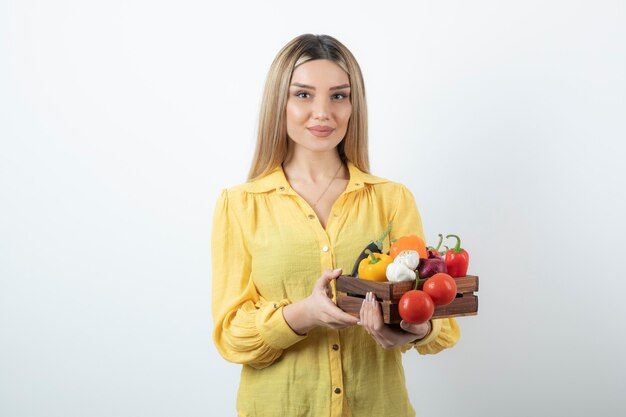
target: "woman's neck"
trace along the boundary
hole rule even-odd
[[[328,178],[335,176],[342,179],[347,179],[347,168],[343,167],[338,153],[336,149],[328,152],[312,152],[305,150],[299,151],[292,149],[283,163],[283,169],[288,180],[293,181],[309,183],[316,183],[328,181]]]

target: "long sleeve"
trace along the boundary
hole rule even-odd
[[[393,224],[390,236],[391,239],[396,239],[404,235],[413,234],[417,234],[425,241],[421,218],[412,193],[405,186],[398,184],[399,188],[396,197],[398,202],[396,211],[393,217]],[[435,354],[447,348],[454,346],[460,338],[460,329],[455,318],[447,318],[445,319],[435,319],[431,321],[432,325],[431,331],[425,338],[414,344],[407,345],[402,347],[402,352],[414,347],[421,354]]]
[[[395,210],[392,218],[393,224],[389,236],[392,241],[406,235],[415,234],[425,241],[421,217],[418,210],[412,193],[408,188],[401,184],[396,184],[397,187],[394,193],[393,200],[395,203]]]
[[[438,319],[432,320],[433,329],[428,336],[414,345],[416,350],[421,354],[435,354],[456,344],[460,337],[460,329],[455,318],[448,318],[446,319]]]
[[[236,363],[247,364],[255,368],[267,367],[280,357],[284,350],[306,337],[295,333],[284,320],[282,313],[282,307],[290,302],[286,300],[265,300],[258,294],[252,278],[252,258],[237,210],[229,201],[228,191],[224,190],[218,198],[213,218],[212,239],[212,311],[214,323],[213,338],[218,351],[226,360]]]

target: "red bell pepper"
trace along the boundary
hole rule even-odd
[[[445,256],[445,263],[447,267],[449,275],[455,278],[460,277],[466,276],[469,262],[469,255],[467,251],[460,246],[461,242],[459,237],[456,235],[447,235],[446,237],[447,239],[452,237],[457,239],[456,246],[446,251]]]

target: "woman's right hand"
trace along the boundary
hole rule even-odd
[[[354,325],[360,320],[344,312],[333,303],[330,282],[340,276],[342,269],[335,270],[326,270],[316,282],[310,296],[298,302],[288,305],[283,308],[283,315],[288,324],[296,333],[303,334],[316,327],[321,326],[335,329],[339,329]]]
[[[316,325],[337,329],[344,328],[358,323],[359,319],[345,312],[336,306],[332,300],[332,289],[330,285],[331,281],[335,279],[341,275],[342,270],[340,268],[335,270],[326,270],[316,282],[311,295],[307,299],[309,310],[311,315],[314,320]]]

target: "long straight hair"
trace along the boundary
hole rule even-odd
[[[345,136],[338,146],[339,155],[344,162],[349,161],[364,172],[369,172],[367,107],[363,77],[358,63],[350,51],[336,39],[327,35],[304,34],[295,38],[282,48],[271,65],[265,84],[259,119],[256,147],[248,179],[250,181],[264,176],[284,162],[288,151],[288,143],[285,111],[288,98],[289,87],[294,69],[299,65],[311,60],[324,59],[333,61],[348,74],[351,91],[350,96],[352,111]]]

